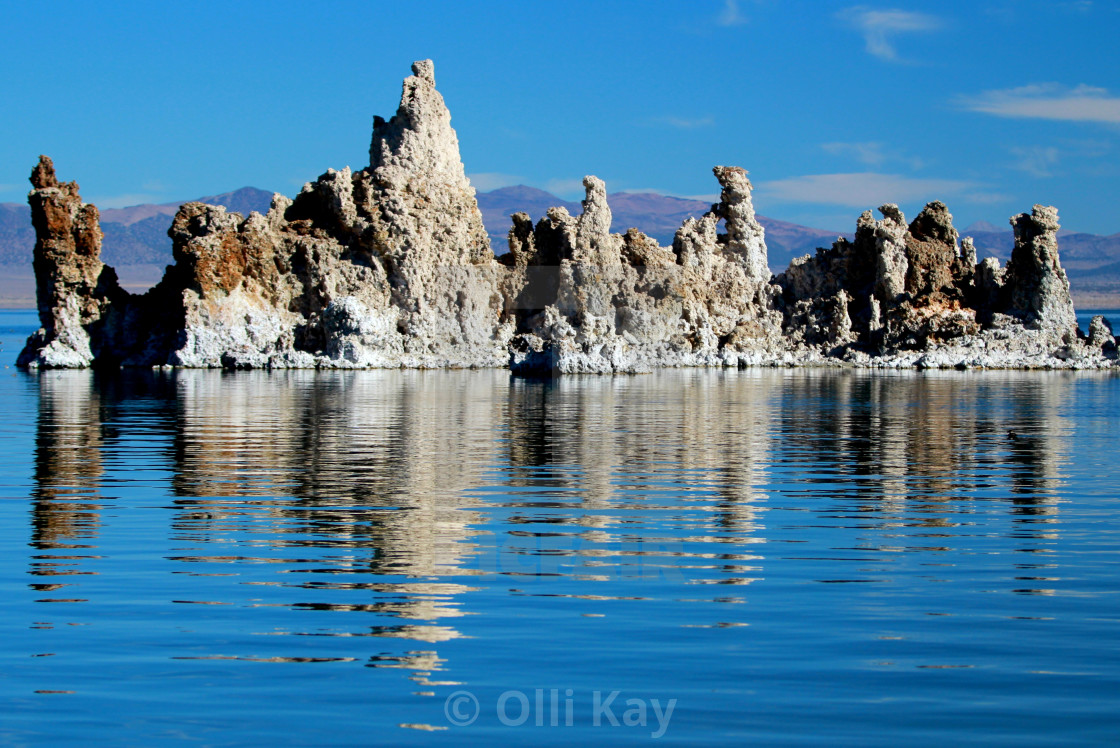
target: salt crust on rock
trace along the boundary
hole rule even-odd
[[[1087,336],[1077,329],[1068,281],[1057,256],[1058,211],[1041,205],[1011,219],[1016,243],[1006,269],[991,257],[978,263],[971,239],[960,241],[945,204],[933,201],[908,225],[897,205],[883,205],[878,220],[868,210],[857,221],[855,238],[796,260],[776,278],[768,270],[764,230],[755,217],[747,171],[728,165],[714,168],[721,199],[703,216],[687,219],[667,248],[634,229],[614,235],[604,181],[589,175],[580,216],[553,207],[534,225],[528,214],[514,214],[507,256],[494,257],[473,190],[466,178],[449,112],[435,85],[433,64],[426,59],[404,80],[400,107],[389,121],[375,116],[368,168],[329,170],[291,200],[277,194],[267,215],[229,213],[223,208],[191,202],[181,207],[170,228],[175,261],[156,288],[137,296],[120,289],[113,269],[100,262],[101,234],[96,207],[81,203],[76,183],[58,183],[51,160],[43,156],[32,173],[29,199],[37,238],[34,258],[41,329],[31,336],[17,363],[23,367],[154,366],[258,368],[506,367],[523,374],[638,372],[665,366],[823,365],[898,368],[1101,368],[1116,365],[1117,345],[1106,320],[1095,317]]]

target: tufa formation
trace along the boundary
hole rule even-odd
[[[776,278],[768,269],[764,230],[755,217],[747,171],[737,167],[715,167],[721,198],[703,217],[687,219],[667,248],[635,229],[613,235],[604,182],[589,175],[580,216],[556,207],[535,223],[524,212],[512,215],[508,255],[494,257],[443,98],[435,88],[433,64],[427,60],[414,63],[393,118],[374,117],[369,166],[357,172],[330,169],[292,199],[275,194],[269,214],[242,215],[200,203],[182,205],[169,229],[175,261],[159,284],[143,295],[128,294],[102,260],[97,208],[81,203],[77,184],[58,182],[51,160],[44,156],[32,172],[29,200],[37,238],[34,258],[41,329],[31,336],[17,362],[21,367],[158,366],[249,368],[508,367],[521,374],[636,372],[667,366],[838,365],[869,367],[1105,368],[1116,364],[1117,346],[1106,320],[1095,317],[1086,336],[1077,327],[1067,279],[1058,259],[1056,209],[1042,206],[1012,218],[1016,245],[1005,269],[992,257],[978,263],[971,239],[959,239],[946,205],[932,201],[909,225],[895,204],[859,216],[855,237],[796,260]]]

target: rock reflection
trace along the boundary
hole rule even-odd
[[[1068,454],[1070,375],[938,372],[933,374],[763,370],[685,371],[634,377],[572,377],[549,382],[510,378],[507,372],[155,372],[97,376],[84,372],[41,373],[31,543],[43,552],[31,562],[38,577],[92,572],[79,554],[53,552],[96,545],[106,472],[132,461],[165,470],[175,512],[169,519],[178,574],[231,579],[206,588],[209,602],[307,612],[307,617],[270,636],[396,638],[433,644],[460,638],[473,593],[496,576],[525,578],[512,594],[563,596],[588,600],[644,600],[660,594],[684,595],[685,585],[749,585],[782,560],[769,538],[826,522],[870,532],[882,548],[895,541],[917,552],[957,549],[968,514],[994,510],[1011,521],[1007,533],[1018,551],[1043,554],[1056,537],[1058,501]],[[434,649],[360,656],[370,667],[401,667],[429,674],[445,665]],[[340,661],[292,653],[228,652],[212,656],[273,661]],[[705,602],[741,605],[750,588],[710,595]],[[767,511],[792,508],[805,513],[768,528]],[[50,591],[64,585],[52,580],[35,586]],[[544,586],[550,577],[578,584]],[[689,623],[730,627],[735,621]]]
[[[1062,413],[1071,377],[1063,374],[995,372],[973,373],[879,374],[811,372],[789,378],[782,414],[784,445],[797,445],[790,457],[794,463],[815,454],[819,474],[857,477],[858,496],[886,503],[919,499],[943,500],[975,493],[978,488],[995,488],[1003,470],[1017,501],[1041,504],[1051,503],[1059,487],[1070,425]]]
[[[656,580],[732,583],[748,583],[758,569],[756,555],[712,550],[712,543],[750,544],[762,542],[760,516],[766,502],[775,377],[749,371],[712,372],[685,370],[640,377],[577,377],[551,381],[512,379],[509,386],[509,483],[519,490],[510,503],[525,510],[512,518],[511,541],[499,571],[514,575],[569,574],[583,581]]]
[[[288,632],[300,636],[391,638],[436,643],[463,636],[449,621],[462,616],[461,597],[475,589],[446,578],[479,573],[469,565],[484,518],[474,510],[482,501],[469,490],[484,483],[483,472],[494,467],[498,452],[496,432],[505,404],[496,396],[507,375],[493,372],[292,372],[276,373],[179,372],[173,485],[178,512],[172,524],[178,538],[195,542],[199,551],[227,541],[263,550],[253,561],[278,564],[275,574],[252,584],[287,590],[288,599],[263,604],[305,611],[373,614],[386,623],[356,630],[342,620],[323,628]],[[433,671],[442,662],[433,651],[418,659],[386,655],[369,663]]]
[[[179,376],[179,425],[175,432],[176,469],[173,485],[182,510],[175,528],[205,540],[210,533],[232,530],[292,537],[271,537],[271,545],[297,547],[307,543],[359,551],[349,565],[374,573],[419,576],[454,573],[473,550],[468,540],[479,517],[465,510],[479,503],[464,491],[481,483],[480,474],[495,459],[494,430],[501,414],[493,393],[495,372],[465,372],[444,377],[425,372],[339,373],[252,373],[232,376],[206,372],[182,372]],[[265,502],[226,501],[230,497],[262,497]],[[270,522],[260,523],[261,513],[247,508],[262,507]],[[292,501],[276,501],[276,496],[291,496]]]
[[[84,562],[99,557],[87,551],[94,548],[101,520],[102,499],[100,482],[103,474],[103,422],[100,399],[91,377],[85,372],[54,371],[43,373],[38,379],[40,403],[36,425],[31,544],[38,552],[31,556],[30,573],[37,577],[48,577],[51,581],[34,582],[29,586],[37,592],[55,593],[74,584],[67,577],[95,574]],[[84,598],[68,598],[61,593],[39,601],[44,602],[86,602]]]
[[[782,420],[786,432],[783,444],[802,442],[800,448],[785,457],[793,464],[814,464],[814,473],[801,479],[810,484],[799,491],[807,497],[819,497],[823,485],[844,487],[834,499],[853,527],[873,527],[882,533],[881,549],[944,553],[958,551],[969,526],[990,521],[969,516],[989,511],[988,502],[998,501],[1001,513],[1010,508],[1010,526],[1004,531],[1018,553],[1047,554],[1059,536],[1057,515],[1073,425],[1068,415],[1073,384],[1081,375],[1041,372],[958,372],[855,374],[808,372],[790,378]],[[1041,565],[1016,563],[1008,573],[1012,592],[1046,594],[1047,590],[1021,588],[1024,571]],[[894,548],[888,538],[909,538],[902,547]],[[1048,581],[1058,581],[1052,565],[1042,564],[1050,570]]]

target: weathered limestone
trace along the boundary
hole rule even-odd
[[[776,281],[782,288],[786,311],[784,333],[793,350],[790,361],[830,360],[862,366],[956,368],[1066,368],[1111,366],[1115,360],[1115,345],[1102,321],[1087,340],[1078,332],[1067,280],[1057,260],[1057,211],[1040,206],[1011,220],[1017,231],[1013,260],[1005,271],[993,257],[977,264],[974,245],[968,237],[957,246],[958,235],[945,204],[932,201],[908,227],[897,205],[883,205],[881,221],[866,212],[859,219],[854,243],[839,239],[832,248],[796,260]]]
[[[764,229],[756,219],[751,198],[752,187],[745,170],[739,167],[715,167],[714,172],[721,186],[721,199],[718,205],[718,215],[724,219],[727,232],[727,252],[735,256],[743,266],[749,278],[756,282],[768,282],[770,277],[766,250]]]
[[[42,155],[30,178],[34,189],[29,196],[32,220],[37,236],[33,260],[37,286],[38,311],[42,327],[32,336],[17,362],[19,366],[40,365],[61,368],[79,368],[91,366],[101,351],[97,334],[91,339],[90,330],[101,326],[114,298],[121,294],[114,272],[100,261],[102,235],[97,207],[81,203],[76,182],[58,183],[51,159]]]
[[[777,278],[769,272],[764,230],[755,217],[748,172],[738,167],[715,167],[721,197],[704,216],[686,219],[667,248],[635,229],[613,235],[604,181],[588,175],[580,215],[553,207],[536,224],[523,212],[512,216],[508,256],[494,257],[430,61],[418,61],[403,84],[399,109],[388,121],[375,116],[368,168],[329,170],[291,199],[276,194],[267,215],[233,213],[197,202],[182,206],[169,229],[175,260],[160,284],[142,296],[120,290],[113,270],[101,263],[97,208],[81,203],[76,183],[58,183],[50,160],[43,156],[32,174],[31,208],[37,235],[35,262],[41,328],[29,340],[17,363],[24,367],[161,366],[247,368],[506,367],[523,374],[635,372],[663,366],[835,365],[878,367],[1106,367],[1117,362],[1116,340],[1104,319],[1094,319],[1087,337],[1079,331],[1057,247],[1058,212],[1043,206],[1013,218],[1016,244],[1006,270],[992,257],[978,263],[971,239],[960,240],[945,204],[931,201],[909,225],[897,205],[883,205],[880,220],[867,211],[857,221],[855,237],[796,260]]]
[[[194,203],[182,206],[170,229],[176,262],[159,285],[143,297],[124,294],[107,281],[97,288],[101,266],[96,254],[100,238],[95,207],[81,208],[76,185],[56,186],[53,175],[33,180],[32,205],[63,201],[68,223],[55,220],[41,232],[45,265],[39,297],[46,314],[43,333],[29,342],[20,363],[30,366],[87,366],[93,362],[200,367],[461,367],[506,365],[512,323],[503,323],[502,269],[490,249],[473,190],[465,176],[449,112],[435,87],[432,62],[420,61],[404,82],[400,109],[390,121],[375,118],[370,167],[357,172],[330,169],[291,200],[277,195],[267,216],[227,213],[223,208]],[[99,322],[109,309],[119,318],[141,320],[126,331]]]
[[[1089,328],[1087,342],[1089,346],[1096,348],[1100,348],[1106,353],[1115,354],[1117,345],[1112,328],[1108,320],[1101,315],[1096,315],[1091,320]]]
[[[1035,205],[1031,213],[1020,214],[1009,219],[1015,234],[1015,244],[1006,272],[1007,308],[1030,325],[1055,331],[1059,334],[1073,334],[1077,326],[1067,277],[1059,262],[1056,233],[1060,227],[1056,208]]]
[[[582,215],[573,218],[564,209],[552,209],[529,236],[527,216],[515,216],[510,242],[513,266],[527,275],[513,305],[519,328],[513,342],[510,367],[523,374],[644,371],[656,366],[718,366],[758,363],[780,342],[781,315],[774,304],[780,290],[770,284],[763,230],[755,219],[746,172],[738,167],[717,167],[714,171],[723,188],[721,199],[704,218],[687,221],[676,236],[672,252],[635,229],[623,234],[609,234],[610,216],[602,180],[587,176]],[[722,216],[729,233],[717,236],[716,225]]]

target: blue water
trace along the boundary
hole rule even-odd
[[[1120,379],[1109,373],[741,371],[672,371],[637,377],[575,377],[547,383],[514,379],[506,372],[21,372],[0,368],[0,741],[17,744],[431,744],[930,745],[1094,745],[1114,741],[1120,727],[1120,474],[1115,458]],[[0,312],[0,346],[10,366],[34,317]]]

